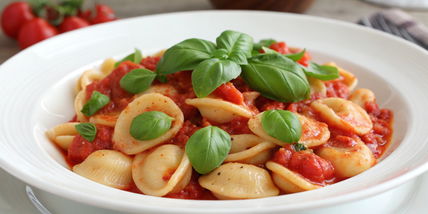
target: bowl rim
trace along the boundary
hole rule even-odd
[[[113,203],[109,200],[58,185],[52,185],[47,181],[37,177],[33,177],[29,174],[19,170],[10,163],[0,157],[0,166],[9,173],[20,180],[37,188],[65,198],[94,206],[116,210],[139,211],[142,209],[149,212],[165,212],[172,211],[178,213],[192,213],[207,212],[207,209],[191,208],[176,208],[172,209],[168,208],[148,205],[144,206],[127,203]],[[279,12],[258,11],[236,10],[206,10],[204,11],[195,11],[167,13],[129,18],[115,21],[115,24],[124,23],[132,20],[159,17],[192,14],[234,14],[236,13],[270,15],[296,17],[305,19],[321,21],[347,28],[357,29],[373,35],[380,36],[408,46],[423,55],[428,56],[428,52],[424,49],[412,43],[388,34],[369,28],[352,23],[332,19],[299,14],[294,14]],[[401,184],[419,175],[428,170],[428,162],[426,162],[408,171],[404,174],[372,187],[352,192],[342,195],[331,197],[306,204],[304,209],[319,208],[360,199],[378,194]],[[66,33],[44,41],[32,46],[10,58],[1,65],[0,69],[12,61],[23,53],[36,49],[40,46],[66,38],[73,36],[81,31],[95,31],[111,23],[105,23],[90,28],[80,29],[72,32]],[[280,211],[285,208],[282,206],[268,208],[264,207],[253,207],[252,212]],[[245,208],[228,209],[226,210],[217,209],[210,212],[226,212],[243,213],[249,210]],[[303,209],[300,207],[297,207],[289,204],[290,211]],[[177,200],[175,199],[163,199],[166,200]],[[259,199],[247,199],[250,200],[261,200]]]

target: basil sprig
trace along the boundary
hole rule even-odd
[[[75,127],[78,133],[85,139],[90,142],[93,142],[95,138],[97,133],[97,129],[95,125],[91,123],[82,123],[75,125]]]
[[[93,92],[90,98],[80,111],[84,114],[84,115],[89,117],[90,116],[94,115],[95,113],[106,105],[110,102],[110,98],[107,96],[97,91],[93,91]]]
[[[310,87],[302,68],[294,61],[280,54],[271,53],[269,54],[263,54],[255,56],[249,59],[248,65],[242,65],[243,71],[241,75],[248,85],[253,89],[259,92],[264,96],[268,98],[282,102],[295,102],[307,99],[310,93]]]
[[[326,81],[327,80],[331,80],[339,78],[339,72],[337,68],[333,66],[324,65],[320,65],[313,62],[310,62],[308,68],[304,68],[305,72],[306,75],[318,79]]]
[[[140,64],[141,61],[143,57],[141,51],[139,49],[135,49],[134,53],[130,54],[124,58],[117,62],[116,62],[114,66],[115,68],[119,66],[122,62],[129,61],[134,62],[132,63]]]
[[[146,69],[140,68],[142,69],[135,69],[131,71],[125,75],[121,78],[120,83],[121,88],[131,93],[136,94],[144,91],[148,89],[151,85],[153,81],[156,77],[156,73],[153,72],[147,69]]]
[[[164,55],[157,65],[157,71],[160,75],[169,74],[184,70],[192,70],[201,62],[212,57],[212,54],[216,48],[215,44],[211,42],[206,40],[198,39],[192,38],[194,39],[188,39],[181,42],[168,49],[164,54]]]
[[[251,52],[253,48],[253,39],[249,35],[242,33],[229,30],[225,30],[216,40],[218,50],[219,49],[225,49],[227,52],[227,59],[235,62],[241,65],[247,64],[247,58],[251,57]]]
[[[195,132],[189,139],[186,144],[185,150],[188,157],[193,167],[198,173],[203,174],[208,173],[222,164],[229,152],[231,148],[231,138],[229,134],[223,130],[217,127],[213,126],[207,126]]]
[[[283,55],[290,59],[296,62],[300,60],[304,55],[306,51],[305,49],[300,52],[292,54],[287,54]]]
[[[199,64],[192,73],[192,81],[193,89],[197,97],[204,97],[208,95],[214,91],[218,87],[224,83],[236,78],[240,75],[241,71],[241,67],[236,63],[232,61],[228,60],[214,58],[212,59],[208,59]]]
[[[301,136],[301,124],[296,115],[290,111],[282,110],[271,110],[263,112],[261,120],[263,128],[267,134],[285,143],[291,143],[298,142]]]
[[[138,140],[149,140],[154,139],[162,135],[170,129],[173,118],[162,112],[156,111],[150,111],[139,115],[134,118],[131,123],[130,130],[130,135],[134,138]]]

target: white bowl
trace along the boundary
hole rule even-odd
[[[133,18],[96,26],[61,35],[31,47],[11,58],[0,67],[0,119],[0,166],[18,178],[40,189],[65,198],[100,207],[127,212],[164,213],[170,212],[181,213],[279,213],[321,207],[369,197],[399,185],[427,170],[428,150],[428,126],[424,124],[428,119],[428,95],[428,55],[425,50],[403,40],[361,26],[325,19],[291,14],[264,12],[230,11],[207,11],[178,13]],[[368,87],[374,91],[381,106],[392,109],[395,114],[394,134],[393,141],[384,160],[362,174],[330,186],[316,190],[301,193],[261,199],[230,201],[198,201],[169,199],[135,194],[107,187],[79,176],[67,169],[60,152],[49,142],[44,133],[48,129],[69,119],[73,116],[72,99],[74,82],[85,66],[91,66],[108,57],[126,54],[136,47],[149,52],[170,46],[187,38],[194,37],[212,40],[225,29],[231,29],[251,34],[255,39],[272,38],[285,41],[292,46],[304,47],[313,54],[318,62],[333,61],[356,74],[360,81],[358,87]]]

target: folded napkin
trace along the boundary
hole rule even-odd
[[[357,22],[359,24],[383,31],[400,37],[423,47],[428,50],[428,28],[420,22],[416,21],[413,17],[406,13],[401,10],[395,9],[383,10],[385,11],[378,12],[368,17],[363,18]]]

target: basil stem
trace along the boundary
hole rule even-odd
[[[144,91],[148,89],[156,77],[156,73],[153,72],[147,69],[134,69],[122,77],[120,81],[120,86],[125,90],[131,93],[136,94]]]
[[[261,47],[270,47],[271,44],[272,46],[272,44],[277,42],[276,40],[272,39],[262,39],[264,40],[260,40],[257,44],[256,42],[253,46],[253,49],[257,51],[257,52],[263,48]]]
[[[90,98],[86,104],[83,107],[81,111],[84,115],[89,117],[90,116],[94,115],[95,113],[106,105],[110,102],[110,98],[107,96],[97,91],[93,91],[93,92]]]
[[[95,125],[91,123],[82,123],[75,125],[75,127],[78,133],[85,139],[90,142],[93,142],[95,138],[97,133],[97,129]]]
[[[261,117],[262,126],[265,131],[268,135],[286,143],[291,143],[298,142],[301,136],[301,124],[296,115],[290,111],[282,110],[270,110],[262,113],[262,119]]]
[[[134,118],[131,123],[130,130],[130,135],[138,140],[149,140],[154,139],[159,137],[169,130],[171,126],[173,118],[162,112],[156,111],[150,111],[139,115]]]
[[[227,156],[231,148],[231,138],[229,134],[223,130],[217,127],[213,126],[207,126],[195,132],[189,139],[186,144],[185,150],[188,157],[193,167],[198,173],[203,174],[208,173],[216,168],[221,165]]]
[[[241,67],[233,61],[227,60],[222,60],[215,58],[211,59],[208,59],[199,64],[192,73],[192,81],[193,89],[197,97],[205,97],[214,91],[218,87],[223,84],[231,80],[236,78],[240,75],[241,71]]]

